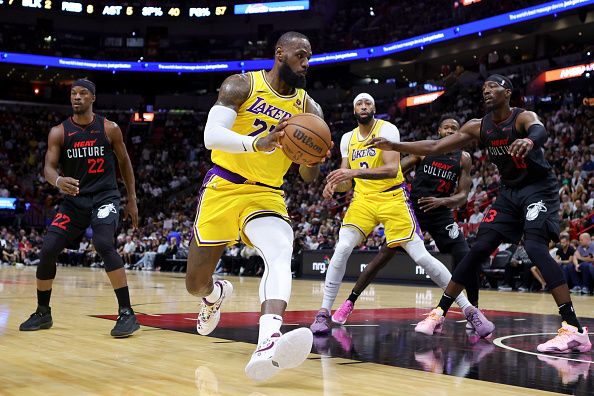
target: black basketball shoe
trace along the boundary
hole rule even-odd
[[[29,319],[22,323],[19,328],[20,331],[34,331],[42,329],[48,329],[52,327],[53,323],[50,307],[38,306],[36,311],[30,315]]]
[[[116,323],[114,327],[111,331],[111,336],[117,338],[123,338],[127,337],[131,335],[140,328],[140,326],[137,320],[133,310],[130,308],[120,308],[118,317]]]

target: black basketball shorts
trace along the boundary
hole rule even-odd
[[[115,223],[114,232],[118,222],[119,218],[120,194],[118,190],[108,190],[101,192],[76,196],[67,196],[63,201],[54,219],[48,228],[48,232],[54,232],[65,236],[69,242],[77,240],[85,231],[91,225]]]
[[[548,178],[531,183],[524,186],[512,187],[502,186],[493,204],[485,214],[478,232],[491,229],[502,235],[506,241],[514,244],[518,243],[527,231],[540,235],[548,240],[558,241],[560,232],[559,215],[560,203],[557,182],[554,176],[550,174]]]

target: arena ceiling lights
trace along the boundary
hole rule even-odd
[[[485,31],[510,25],[594,4],[594,0],[565,0],[563,1],[554,1],[445,29],[400,41],[378,46],[339,52],[314,55],[310,61],[311,65],[336,63],[345,61],[366,60],[373,58],[381,57],[417,48],[423,50],[425,46],[474,34],[480,35]],[[4,52],[0,52],[0,63],[24,64],[49,67],[83,69],[104,71],[153,72],[188,73],[213,72],[243,72],[251,70],[268,69],[273,65],[273,60],[243,60],[223,62],[179,63],[155,62],[140,62],[102,61],[55,57]],[[0,0],[0,5],[5,4],[8,0]],[[25,1],[38,1],[36,0],[21,0]]]

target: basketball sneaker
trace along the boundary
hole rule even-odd
[[[117,338],[123,338],[131,336],[132,334],[140,328],[139,324],[133,310],[130,308],[120,308],[118,317],[116,323],[114,327],[111,331],[111,336]]]
[[[321,308],[316,315],[314,321],[310,327],[310,329],[314,335],[324,335],[330,333],[330,314],[328,310],[324,308]]]
[[[483,338],[487,337],[494,331],[495,327],[493,323],[489,321],[483,313],[477,308],[471,305],[466,307],[463,312],[469,324],[471,324],[478,335]]]
[[[208,302],[205,298],[203,298],[198,316],[197,325],[197,332],[202,335],[207,335],[214,331],[220,320],[220,310],[224,300],[233,293],[233,286],[228,280],[217,280],[215,283],[215,287],[221,287],[221,295],[217,301],[213,303]]]
[[[24,322],[20,325],[19,330],[22,331],[34,331],[42,329],[48,329],[52,327],[53,323],[50,307],[38,306],[36,311]]]
[[[544,343],[537,346],[537,350],[540,352],[551,353],[568,353],[576,351],[579,352],[586,352],[591,350],[592,346],[588,336],[588,328],[584,326],[582,333],[578,332],[578,328],[567,323],[563,322],[561,327],[558,331],[557,335],[552,339]]]
[[[332,315],[332,320],[333,322],[339,324],[345,324],[349,316],[352,312],[354,308],[354,306],[353,302],[349,300],[345,300],[341,305],[337,311]]]
[[[272,377],[282,370],[296,367],[303,363],[311,351],[313,340],[313,334],[308,328],[299,328],[282,335],[279,333],[275,333],[258,344],[256,351],[253,354],[244,371],[248,377],[256,381],[264,381]]]
[[[415,326],[415,332],[422,333],[428,335],[432,335],[435,333],[441,333],[443,329],[443,324],[445,319],[443,315],[443,310],[438,307],[433,309],[426,318]]]

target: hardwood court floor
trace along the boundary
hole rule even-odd
[[[257,290],[259,279],[229,277],[236,291],[226,304],[221,324],[211,338],[195,334],[195,318],[198,302],[185,291],[183,274],[128,272],[128,278],[134,307],[143,326],[132,338],[112,339],[109,335],[115,316],[116,299],[103,270],[59,268],[52,296],[53,329],[27,333],[19,332],[17,327],[35,308],[35,268],[0,267],[0,395],[76,395],[99,394],[135,395],[405,395],[479,395],[546,394],[545,390],[570,394],[594,394],[592,354],[572,355],[569,360],[527,354],[546,336],[540,334],[554,332],[559,324],[552,298],[544,294],[525,294],[484,291],[481,295],[481,302],[498,327],[493,341],[468,341],[459,313],[449,315],[444,336],[421,337],[412,331],[412,326],[440,297],[438,288],[373,284],[361,298],[347,327],[336,328],[330,336],[316,339],[311,357],[299,368],[286,371],[262,385],[248,380],[243,371],[256,342],[259,304]],[[322,282],[296,279],[284,330],[309,324],[322,296]],[[587,325],[594,325],[594,297],[576,296],[574,304]],[[345,299],[353,284],[345,283],[337,301]]]

